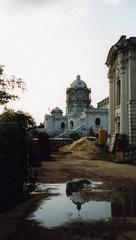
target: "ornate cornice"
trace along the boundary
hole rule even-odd
[[[133,50],[134,50],[135,53],[136,51],[136,37],[131,37],[128,39],[126,39],[126,36],[121,36],[121,37],[117,43],[110,48],[107,58],[106,63],[105,63],[108,67],[113,65],[116,60],[116,59],[119,53],[120,55],[124,54],[127,50],[127,52]],[[129,53],[130,56],[128,57],[131,57],[131,54]],[[132,56],[133,57],[136,57],[134,56],[133,55],[132,53]]]

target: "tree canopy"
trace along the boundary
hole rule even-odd
[[[3,105],[9,102],[10,100],[14,100],[18,98],[18,96],[10,93],[14,90],[15,87],[22,88],[23,91],[25,88],[25,84],[22,80],[21,78],[17,78],[14,76],[9,77],[9,78],[4,74],[4,70],[2,65],[0,65],[0,104]]]
[[[15,125],[13,124],[16,123],[18,127],[22,129],[29,130],[35,127],[36,125],[36,124],[32,116],[28,113],[22,112],[24,111],[19,111],[15,112],[14,110],[10,109],[5,109],[5,110],[0,116],[0,125],[5,124]]]

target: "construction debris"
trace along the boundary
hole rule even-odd
[[[81,151],[89,153],[99,153],[101,152],[101,148],[98,146],[96,141],[91,141],[87,139],[89,138],[85,137],[82,137],[84,138],[80,138],[79,140],[73,142],[72,144],[66,145],[63,147],[59,148],[60,151],[66,152]]]

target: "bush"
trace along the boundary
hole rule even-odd
[[[27,157],[27,131],[36,125],[32,117],[28,114],[18,111],[19,112],[15,112],[12,110],[7,110],[2,114],[0,116],[0,190],[2,193],[0,196],[0,200],[4,202],[8,199],[9,199],[23,192],[23,186],[24,182],[27,177],[26,175]]]

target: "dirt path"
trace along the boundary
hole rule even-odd
[[[66,226],[60,226],[52,229],[41,226],[34,220],[29,220],[28,216],[35,211],[35,210],[43,200],[50,199],[52,195],[48,191],[43,193],[30,195],[27,200],[8,211],[6,213],[0,214],[0,240],[25,240],[23,239],[43,240],[47,239],[54,240],[121,240],[136,240],[136,210],[134,205],[134,217],[123,217],[113,218],[108,221],[100,221],[87,223],[83,222],[78,222],[70,223]],[[108,187],[112,189],[124,186],[130,188],[135,187],[136,179],[136,166],[128,164],[119,164],[109,161],[110,155],[105,155],[106,161],[100,159],[98,155],[96,160],[96,155],[92,155],[87,153],[81,152],[65,153],[59,152],[53,154],[51,160],[42,162],[42,166],[35,169],[39,183],[45,184],[50,183],[64,183],[68,181],[72,181],[74,179],[89,179],[93,181],[101,181]]]
[[[93,160],[93,157],[88,154],[81,152],[75,152],[67,154],[68,153],[59,152],[53,155],[52,154],[52,159],[50,161],[42,163],[42,168],[39,168],[35,171],[37,171],[39,181],[45,182],[48,183],[56,183],[63,182],[71,180],[75,178],[85,178],[107,180],[111,178],[112,179],[116,181],[120,180],[121,182],[125,181],[134,182],[135,184],[136,178],[136,166],[127,163],[123,164],[115,163],[110,160],[111,157],[109,153],[109,160],[105,161],[101,160]],[[107,154],[105,158],[108,158]],[[94,154],[94,158],[96,157]]]

